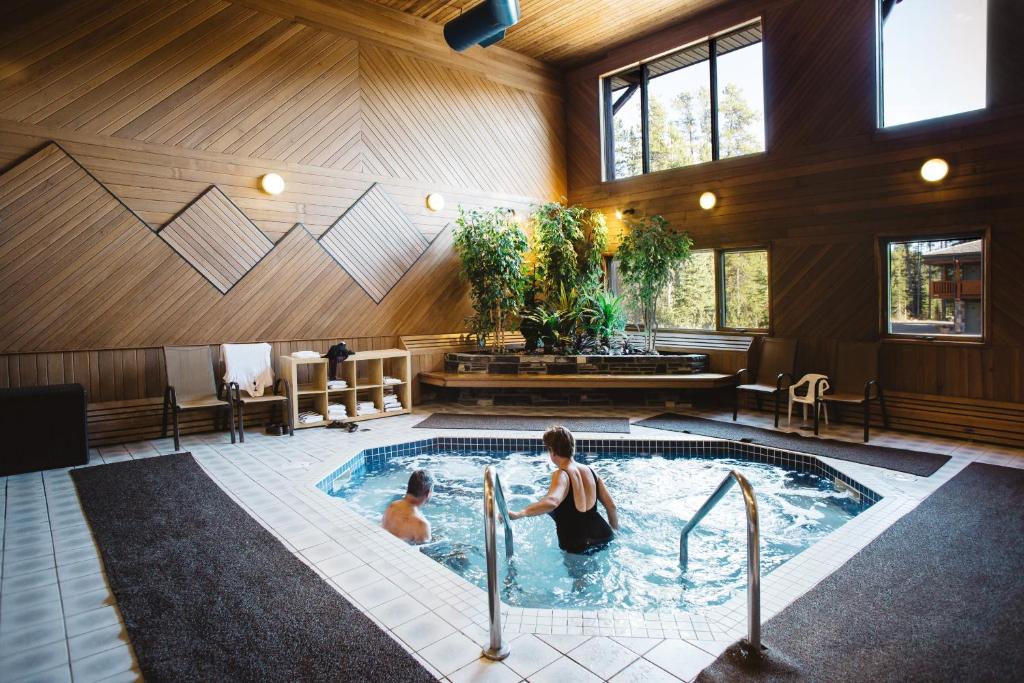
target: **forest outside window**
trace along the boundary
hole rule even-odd
[[[605,129],[604,134],[605,179],[609,180],[765,151],[762,43],[761,25],[758,21],[735,31],[703,41],[603,79]]]
[[[656,313],[659,327],[692,331],[729,331],[766,332],[769,328],[769,288],[768,251],[763,248],[752,249],[720,250],[709,249],[692,251],[690,258],[673,274],[658,300]],[[612,292],[624,293],[618,281],[617,262],[611,259],[608,269]],[[625,306],[629,322],[636,325],[641,318],[638,306],[626,296]]]
[[[878,10],[879,118],[880,126],[892,126],[986,108],[987,0],[879,0]]]
[[[886,275],[887,333],[894,336],[932,338],[939,337],[979,339],[983,336],[986,295],[984,281],[986,253],[984,236],[973,236],[891,241],[885,243]]]
[[[763,249],[721,251],[721,260],[719,269],[722,318],[721,328],[740,331],[767,331],[769,327],[769,291],[768,252]]]

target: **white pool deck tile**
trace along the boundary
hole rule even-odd
[[[245,444],[230,444],[227,433],[184,436],[182,445],[225,492],[299,558],[355,604],[439,679],[460,683],[467,681],[688,681],[746,631],[746,595],[741,593],[725,604],[696,614],[672,610],[643,613],[615,610],[592,611],[503,607],[505,633],[513,654],[501,664],[479,657],[489,635],[486,593],[380,529],[375,520],[366,520],[314,485],[364,448],[442,436],[535,437],[540,433],[495,431],[411,429],[430,412],[472,412],[471,407],[442,405],[418,408],[414,414],[368,423],[357,433],[319,429],[299,431],[294,438],[248,433]],[[0,478],[0,670],[6,680],[138,680],[140,673],[67,469]],[[893,432],[877,431],[872,443],[947,453],[953,459],[931,477],[919,477],[829,458],[821,460],[881,494],[883,499],[810,548],[762,577],[762,621],[770,618],[831,573],[972,461],[1024,468],[1024,450]],[[92,449],[91,465],[172,453],[170,438]],[[664,410],[603,407],[559,407],[559,414],[645,418]],[[705,439],[633,425],[631,435],[579,434],[583,438]],[[830,426],[828,437],[859,441],[859,430],[854,426]],[[769,428],[770,416],[743,414],[741,423]],[[507,414],[550,415],[551,408],[506,408]],[[726,417],[723,413],[689,411],[705,417]]]

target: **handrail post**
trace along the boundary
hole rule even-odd
[[[497,477],[496,469],[492,466],[486,466],[484,474],[484,529],[486,556],[488,598],[490,622],[489,645],[481,654],[492,660],[502,660],[509,655],[510,649],[503,639],[501,620],[501,606],[498,581],[496,538],[496,527],[498,508]],[[507,528],[507,514],[505,522]]]
[[[731,470],[694,516],[684,526],[680,535],[679,559],[681,568],[685,571],[688,560],[688,535],[729,490],[734,483],[739,484],[744,500],[747,522],[747,590],[748,612],[748,642],[754,655],[761,655],[760,580],[759,520],[755,492],[747,479],[738,470]]]

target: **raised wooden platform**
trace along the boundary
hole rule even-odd
[[[638,389],[642,388],[663,389],[719,389],[735,386],[735,375],[716,373],[699,373],[683,375],[623,375],[601,374],[533,375],[509,375],[474,373],[422,372],[419,376],[420,382],[434,386],[450,388],[532,388],[573,389],[577,388]]]

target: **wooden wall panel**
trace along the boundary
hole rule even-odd
[[[469,310],[448,228],[460,206],[527,208],[565,194],[564,121],[558,78],[546,65],[500,49],[485,54],[455,55],[442,44],[439,26],[357,0],[340,9],[318,0],[267,3],[196,0],[103,2],[99,0],[49,0],[0,6],[0,272],[5,298],[0,327],[0,387],[77,381],[88,387],[91,404],[121,403],[103,418],[113,434],[150,434],[153,405],[163,388],[160,345],[276,340],[280,348],[340,338],[392,347],[398,334],[445,332],[461,328]],[[388,277],[370,297],[317,240],[370,190],[389,200],[360,204],[364,219],[334,249],[348,255],[375,245],[395,244],[397,251],[375,248],[374,261]],[[258,178],[272,170],[286,178],[286,192],[273,197],[259,191]],[[430,191],[445,194],[447,209],[430,213],[423,201]]]
[[[883,378],[890,390],[913,397],[913,424],[939,424],[939,398],[1024,403],[1024,230],[1024,194],[1019,190],[1024,164],[1024,90],[1012,87],[1024,72],[1024,45],[1001,27],[1021,18],[1021,5],[1010,0],[990,1],[988,110],[889,130],[875,129],[874,14],[872,0],[820,3],[813,0],[746,0],[614,50],[608,56],[569,73],[566,77],[569,199],[606,212],[613,236],[622,229],[612,212],[627,207],[663,215],[694,238],[697,248],[767,244],[771,245],[773,334],[800,338],[799,370],[830,370],[837,340],[877,339],[879,332],[879,298],[875,248],[879,235],[925,235],[940,229],[990,227],[992,236],[991,278],[992,334],[987,345],[883,344]],[[600,140],[597,80],[601,74],[757,16],[763,19],[767,153],[604,183],[600,180]],[[951,177],[937,186],[927,185],[917,175],[922,161],[933,156],[945,157],[952,165]],[[718,194],[719,204],[711,213],[698,209],[697,196],[707,189]]]
[[[159,231],[160,237],[222,293],[226,293],[240,280],[275,246],[218,188],[212,187]]]

